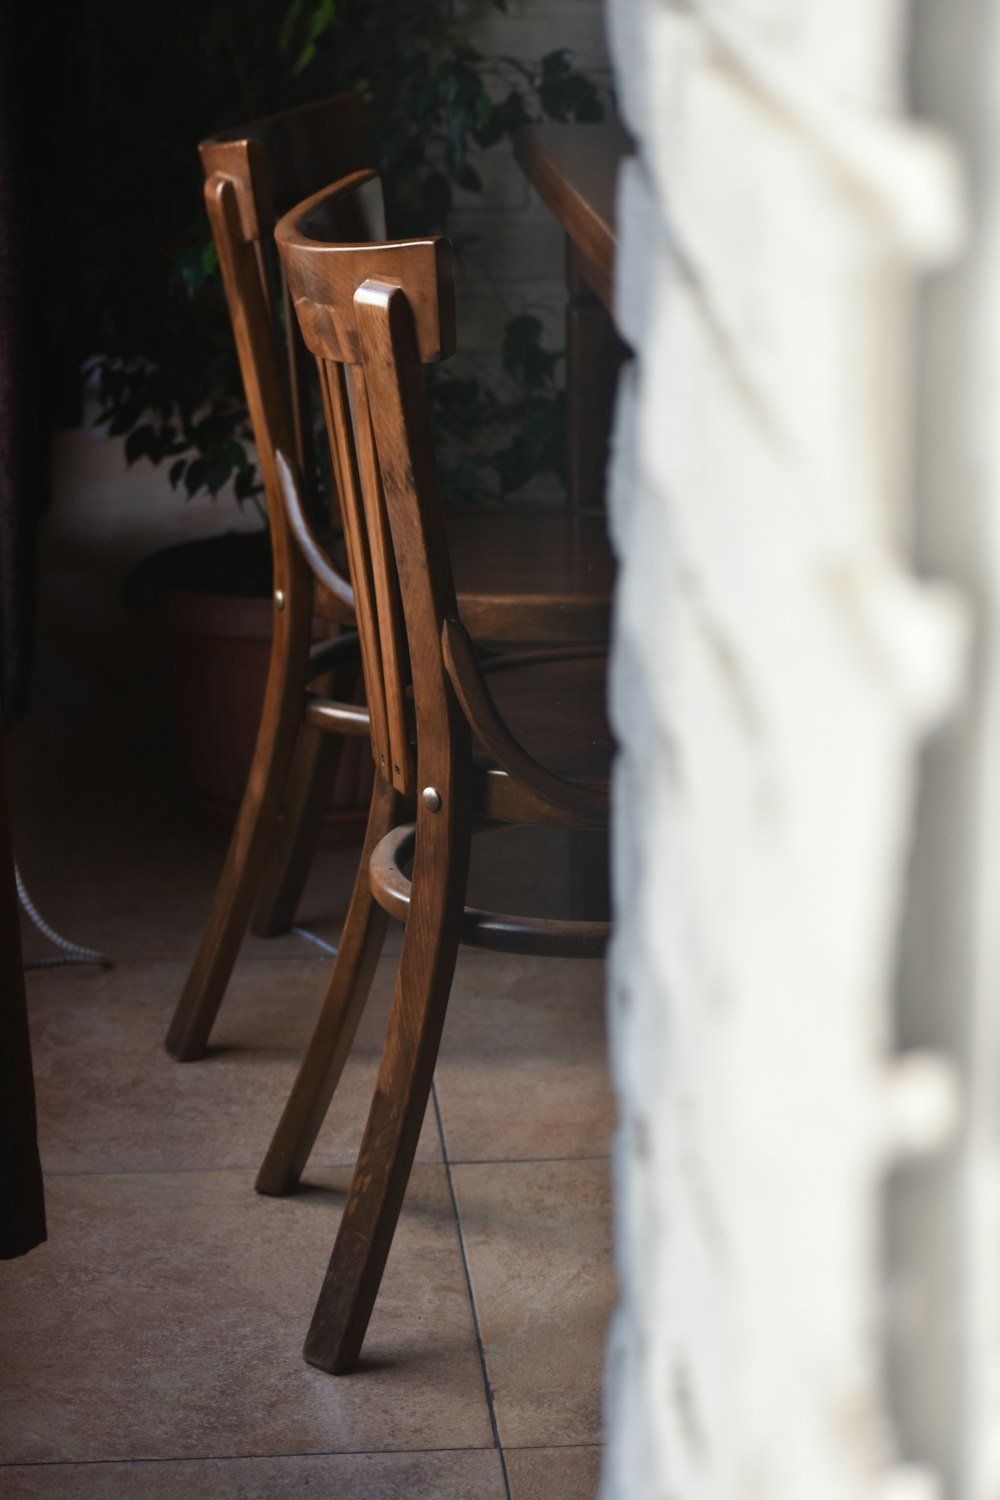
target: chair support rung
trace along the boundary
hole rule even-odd
[[[536,917],[495,913],[466,905],[462,916],[461,939],[462,944],[500,951],[542,956],[601,958],[611,934],[610,922]],[[405,824],[395,829],[378,843],[369,863],[369,877],[372,894],[377,903],[398,920],[406,922],[410,904],[411,884],[402,867],[410,862],[414,850],[416,829],[414,824]]]
[[[364,736],[370,734],[370,721],[367,706],[342,703],[307,692],[304,721],[314,727],[347,735]]]

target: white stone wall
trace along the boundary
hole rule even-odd
[[[618,1252],[622,1292],[608,1364],[605,1500],[920,1500],[944,1494],[948,1440],[923,1452],[900,1409],[919,1396],[902,1377],[895,1395],[887,1369],[926,1359],[920,1301],[894,1296],[897,1219],[889,1213],[889,1182],[942,1156],[960,1115],[964,1081],[935,1036],[913,1047],[894,1000],[921,740],[956,704],[969,619],[957,592],[914,576],[912,378],[918,277],[957,255],[963,234],[961,177],[948,144],[906,114],[906,8],[890,0],[609,0],[609,28],[621,110],[640,147],[620,186],[619,320],[638,357],[619,401],[611,515],[622,564],[613,667],[613,712],[619,738],[614,865],[618,928],[612,962],[611,1043],[622,1116],[617,1159]]]
[[[1000,621],[1000,286],[1000,7],[992,0],[954,0],[945,8],[931,0],[915,0],[912,54],[913,108],[949,133],[962,153],[969,187],[970,248],[958,266],[924,288],[918,391],[916,555],[923,570],[955,578],[973,605],[975,625],[969,685],[962,713],[930,747],[922,783],[900,995],[900,1020],[913,1044],[942,1046],[954,1059],[964,1084],[964,1129],[952,1172],[924,1175],[901,1185],[896,1210],[910,1236],[909,1292],[928,1308],[933,1347],[899,1382],[904,1419],[918,1441],[929,1433],[963,1500],[995,1500],[1000,1493],[1000,1045]],[[935,1416],[952,1406],[957,1433],[949,1451]],[[952,1301],[960,1311],[950,1324],[940,1313]],[[944,1383],[951,1372],[957,1400]]]

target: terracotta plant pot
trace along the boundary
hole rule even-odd
[[[271,642],[270,557],[265,533],[235,533],[184,543],[155,552],[136,567],[125,582],[125,603],[132,612],[151,623],[159,640],[167,691],[175,714],[178,740],[198,804],[218,827],[232,828],[250,767],[263,700]],[[322,837],[325,844],[358,844],[363,839],[372,775],[370,748],[364,739],[345,741]]]

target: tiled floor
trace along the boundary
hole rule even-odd
[[[251,1185],[318,1003],[328,958],[302,937],[247,941],[208,1059],[181,1067],[166,1058],[161,1042],[220,864],[224,840],[200,822],[183,785],[146,639],[119,607],[117,591],[126,565],[153,544],[219,525],[217,507],[186,507],[140,471],[122,480],[103,443],[86,436],[63,441],[57,504],[47,526],[43,621],[33,713],[9,740],[16,837],[26,883],[47,918],[70,937],[108,950],[115,968],[37,970],[28,979],[51,1238],[29,1257],[0,1266],[0,1494],[7,1500],[252,1499],[309,1493],[380,1500],[586,1500],[598,1490],[602,1345],[612,1298],[607,1160],[612,1111],[604,1067],[601,966],[462,954],[433,1102],[360,1370],[349,1378],[327,1377],[302,1363],[300,1348],[340,1212],[374,1073],[394,959],[383,958],[370,1013],[300,1193],[282,1201],[255,1196]],[[352,875],[350,855],[321,852],[299,918],[312,933],[334,940]],[[542,858],[565,849],[523,849],[495,844],[507,891],[558,884]]]

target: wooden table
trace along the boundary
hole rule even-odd
[[[618,337],[612,321],[614,266],[617,244],[614,220],[615,183],[619,166],[632,147],[628,135],[617,123],[588,125],[543,125],[518,130],[513,141],[516,158],[529,181],[566,231],[569,300],[567,307],[567,486],[570,503],[586,509],[602,505],[614,392],[620,365],[629,352]]]

